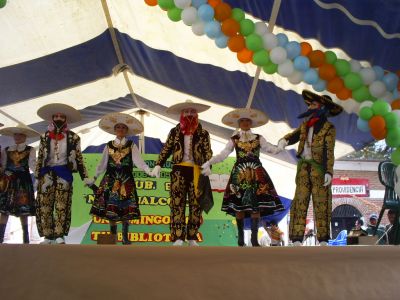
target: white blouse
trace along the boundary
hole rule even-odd
[[[210,162],[211,165],[214,164],[224,161],[229,155],[229,154],[233,152],[235,146],[232,140],[233,139],[230,139],[223,150],[217,155],[213,156]],[[273,153],[276,151],[277,147],[266,141],[264,137],[260,135],[260,145],[261,149],[269,153]],[[243,131],[235,132],[233,136],[237,134],[241,135],[240,136],[239,140],[243,142],[251,141],[255,139],[256,135],[251,132],[251,130],[247,130],[249,131]]]
[[[36,152],[34,147],[32,147],[29,154],[28,164],[31,171],[34,171],[35,170],[36,162]],[[8,148],[8,151],[13,151],[17,150],[19,152],[23,151],[25,149],[26,145],[26,143],[22,143],[17,145],[18,144],[13,145]],[[4,148],[3,148],[1,152],[1,168],[3,171],[6,167],[7,161],[7,155]]]
[[[132,153],[132,160],[134,164],[135,165],[140,169],[149,174],[150,170],[150,169],[147,164],[146,164],[142,158],[138,148],[135,143],[132,143],[131,151]],[[104,148],[102,155],[102,158],[99,164],[96,169],[95,178],[96,178],[106,170],[109,157],[108,153],[109,151],[108,145],[107,144]],[[127,139],[125,137],[121,139],[121,140],[117,138],[114,140],[114,145],[119,145],[123,146],[127,143]]]

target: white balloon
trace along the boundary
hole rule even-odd
[[[284,62],[278,65],[278,74],[279,74],[284,77],[288,77],[292,75],[294,71],[294,68],[293,63],[291,60],[287,59]]]
[[[360,110],[364,107],[370,107],[374,104],[373,103],[372,101],[364,101],[360,104],[359,109]]]
[[[370,94],[375,97],[378,98],[382,97],[386,92],[386,85],[381,81],[377,80],[373,82],[369,87]]]
[[[268,29],[266,24],[265,23],[260,21],[261,22],[256,22],[255,25],[255,32],[261,36],[262,36],[267,33]]]
[[[189,7],[191,4],[191,0],[174,0],[175,6],[181,9],[183,9]]]
[[[276,47],[270,51],[270,58],[272,62],[276,64],[280,64],[284,62],[287,58],[287,54],[286,49],[285,49],[282,47]]]
[[[192,25],[192,31],[194,34],[199,36],[204,35],[205,23],[199,19]]]
[[[299,84],[303,79],[303,73],[297,70],[293,70],[295,71],[288,77],[288,81],[293,84]]]
[[[351,67],[351,71],[354,72],[358,73],[361,69],[362,67],[360,62],[356,60],[350,60],[349,62]]]
[[[390,92],[388,91],[380,98],[390,104],[394,101],[394,95]]]
[[[197,9],[194,7],[188,7],[182,10],[181,18],[184,23],[185,24],[189,26],[193,25],[196,22],[197,18]]]
[[[360,70],[359,74],[361,75],[363,82],[366,85],[370,85],[374,80],[375,82],[376,76],[374,70],[371,68],[364,68]]]
[[[278,42],[277,37],[273,34],[271,33],[267,33],[262,36],[263,44],[265,49],[269,50],[273,49],[278,46]]]

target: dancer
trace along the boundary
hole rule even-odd
[[[268,120],[267,116],[261,111],[254,109],[240,108],[230,112],[223,117],[222,122],[227,125],[236,128],[239,126],[240,131],[234,133],[222,152],[211,159],[202,165],[202,173],[206,175],[211,173],[210,166],[223,161],[234,149],[236,152],[236,161],[234,165],[223,197],[223,201],[221,210],[235,217],[238,229],[238,246],[244,246],[244,233],[243,229],[245,217],[251,217],[251,242],[254,247],[260,246],[258,242],[258,233],[260,217],[270,215],[277,211],[283,210],[284,208],[275,189],[271,179],[266,171],[263,167],[259,157],[261,149],[273,154],[278,153],[278,148],[266,141],[264,137],[253,133],[250,129],[266,124]]]
[[[167,113],[180,115],[180,123],[175,126],[170,132],[153,170],[152,175],[158,177],[160,176],[160,169],[171,154],[173,166],[170,174],[171,184],[171,188],[170,192],[171,198],[170,204],[171,214],[171,221],[170,225],[171,237],[174,246],[182,246],[186,238],[190,246],[198,246],[198,230],[200,225],[202,210],[199,203],[199,196],[202,192],[199,185],[200,166],[212,157],[212,153],[209,134],[201,125],[198,119],[198,113],[208,110],[210,106],[194,102],[187,100],[186,102],[173,105],[167,109]],[[189,215],[187,225],[185,219],[185,212],[187,200],[189,205]],[[211,190],[209,192],[208,198],[212,198]]]
[[[88,187],[94,182],[89,179],[84,163],[80,146],[80,139],[78,135],[69,129],[67,124],[75,123],[81,119],[80,113],[72,107],[68,105],[59,103],[53,103],[44,106],[39,109],[37,113],[42,119],[50,122],[47,131],[41,136],[37,161],[35,172],[35,177],[38,183],[37,196],[37,205],[36,210],[38,231],[40,236],[44,236],[45,238],[42,244],[65,244],[65,236],[67,236],[70,228],[71,218],[71,210],[73,187],[72,183],[73,179],[72,172],[79,172],[81,178]]]
[[[325,95],[321,96],[306,90],[302,93],[305,102],[308,106],[308,110],[298,116],[306,119],[297,129],[283,137],[278,143],[279,150],[283,150],[287,145],[291,145],[299,142],[297,153],[299,159],[297,168],[295,197],[292,202],[290,213],[289,236],[294,245],[300,246],[303,240],[306,222],[307,211],[309,204],[311,194],[312,196],[313,205],[317,230],[317,237],[319,244],[325,246],[330,238],[330,228],[332,205],[331,183],[333,172],[335,139],[336,133],[334,125],[327,120],[328,117],[336,116],[342,112],[342,107],[334,103],[330,97]]]
[[[115,139],[108,142],[103,151],[103,156],[97,168],[94,180],[101,174],[105,172],[99,187],[95,193],[95,199],[92,207],[90,213],[97,216],[108,220],[110,224],[110,230],[112,234],[117,235],[117,227],[116,222],[122,222],[122,242],[125,246],[131,244],[129,237],[129,220],[140,218],[140,213],[137,192],[134,178],[132,170],[134,165],[149,175],[151,171],[145,162],[144,162],[136,145],[125,137],[138,134],[143,131],[143,125],[135,117],[122,113],[111,113],[104,116],[99,123],[99,127],[108,133],[116,135]]]
[[[29,170],[34,170],[36,161],[36,152],[34,148],[25,144],[27,137],[33,137],[41,135],[34,130],[24,125],[18,125],[15,127],[9,127],[0,129],[0,134],[13,137],[15,144],[4,149],[1,154],[2,176],[0,191],[0,243],[3,243],[5,231],[9,216],[12,215],[20,218],[23,234],[23,244],[29,244],[28,216],[35,216],[34,192],[32,180]]]

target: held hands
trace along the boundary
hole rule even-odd
[[[276,153],[278,153],[284,150],[288,143],[285,139],[282,138],[282,140],[281,138],[278,142],[278,146],[277,144],[278,152]]]
[[[161,167],[158,165],[156,165],[153,169],[149,174],[149,175],[153,177],[160,178],[160,173]]]
[[[201,174],[206,175],[204,176],[208,176],[211,175],[210,162],[208,161],[201,166],[202,169]]]
[[[83,181],[85,186],[89,187],[93,185],[95,183],[95,179],[93,178],[84,178]]]
[[[324,182],[323,186],[327,186],[331,184],[332,179],[332,175],[331,175],[328,173],[326,173],[324,178]]]

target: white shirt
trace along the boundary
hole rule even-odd
[[[314,127],[313,126],[309,128],[306,142],[305,142],[303,151],[301,155],[304,159],[312,159],[311,145],[313,136]]]
[[[133,142],[132,144],[131,150],[132,154],[132,160],[134,164],[135,165],[140,169],[146,172],[146,173],[150,172],[150,170],[148,166],[144,161],[142,158],[138,148]],[[109,157],[108,153],[109,149],[108,145],[107,144],[104,148],[102,155],[102,158],[98,166],[97,165],[95,176],[96,178],[107,169],[107,165]],[[127,139],[125,137],[121,139],[121,140],[117,138],[114,140],[114,145],[119,145],[123,146],[127,143]]]
[[[215,164],[221,162],[226,159],[229,155],[229,154],[233,152],[235,146],[232,140],[233,139],[230,139],[223,150],[217,155],[213,156],[213,157],[210,161],[210,165]],[[270,143],[266,141],[264,137],[260,136],[260,145],[261,149],[269,153],[274,153],[275,149],[276,151],[276,146],[275,146]],[[240,136],[239,140],[243,142],[251,141],[255,139],[256,135],[251,132],[251,130],[247,130],[249,131],[239,131],[237,134],[241,135]],[[232,136],[236,135],[236,132],[235,134]]]
[[[67,140],[66,133],[64,138],[60,140],[51,139],[50,142],[50,151],[49,155],[48,166],[52,166],[50,167],[57,166],[66,165],[68,161],[67,158]]]
[[[36,162],[36,153],[35,148],[32,147],[29,154],[29,158],[28,162],[29,168],[33,171],[35,170]],[[8,148],[8,151],[13,151],[17,150],[19,152],[23,151],[25,149],[26,145],[26,143],[23,143],[21,144],[16,145],[18,144],[13,145]],[[2,169],[3,171],[6,167],[7,161],[7,155],[4,148],[3,150],[2,148],[1,159],[1,163]]]
[[[191,144],[193,139],[193,135],[184,135],[184,149],[183,162],[189,162],[193,163],[192,150],[192,146]]]

